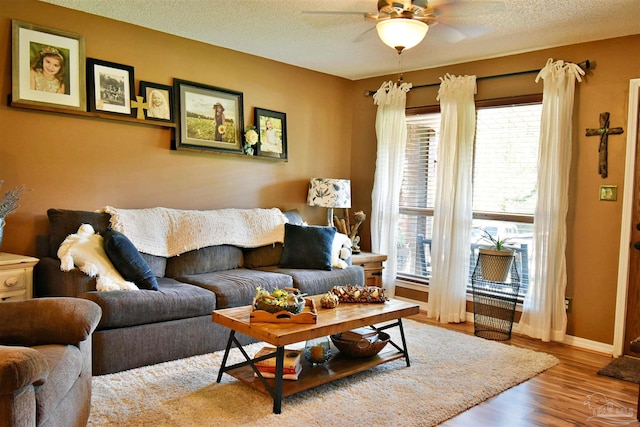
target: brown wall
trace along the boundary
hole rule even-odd
[[[602,202],[598,200],[599,185],[618,185],[618,195],[623,194],[626,135],[609,137],[609,177],[603,180],[597,173],[599,138],[585,136],[585,129],[599,127],[599,114],[606,111],[611,113],[610,127],[626,127],[629,79],[640,77],[640,57],[629,53],[640,50],[640,36],[627,37],[575,45],[493,59],[404,73],[404,80],[416,86],[439,82],[439,78],[445,74],[487,76],[542,68],[549,57],[578,63],[589,58],[593,66],[576,90],[573,130],[573,147],[568,220],[567,270],[568,282],[566,295],[573,298],[572,312],[568,314],[568,334],[609,344],[613,342],[614,319],[622,200],[615,202]],[[370,207],[375,163],[375,132],[370,123],[375,122],[375,109],[372,98],[361,95],[365,89],[376,90],[384,80],[397,80],[397,74],[358,81],[354,90],[355,98],[352,181],[357,183],[362,190],[355,191],[354,205]],[[542,82],[536,84],[534,75],[479,81],[476,99],[480,100],[542,92]],[[413,89],[407,96],[408,107],[436,104],[437,88]],[[371,243],[365,238],[364,248]]]
[[[322,223],[326,215],[325,209],[305,206],[308,181],[311,177],[349,178],[351,165],[348,147],[351,133],[352,109],[351,81],[200,43],[131,25],[31,0],[4,0],[0,9],[0,68],[2,72],[0,91],[4,97],[11,92],[11,19],[86,35],[86,56],[134,66],[136,81],[142,80],[172,85],[173,77],[244,92],[244,124],[253,123],[253,106],[286,113],[288,125],[289,162],[281,162],[170,150],[171,130],[150,126],[12,108],[3,103],[0,107],[0,179],[6,180],[1,192],[23,183],[31,191],[22,198],[20,210],[8,217],[2,251],[34,255],[35,235],[47,232],[46,209],[53,207],[92,210],[108,205],[124,208],[164,206],[178,208],[271,207],[298,208],[311,223]]]
[[[1,191],[24,183],[31,191],[22,200],[20,209],[8,218],[2,251],[34,255],[36,235],[47,232],[46,212],[48,208],[96,209],[108,205],[125,208],[164,206],[179,208],[267,207],[298,208],[311,223],[323,223],[325,210],[305,206],[308,178],[318,176],[352,179],[353,208],[370,212],[376,144],[374,128],[375,114],[372,98],[363,96],[364,89],[377,89],[384,80],[397,78],[396,74],[354,82],[102,18],[31,0],[4,0],[0,12],[0,66],[2,71],[1,94],[11,93],[11,18],[85,35],[87,56],[134,66],[136,79],[170,85],[175,77],[244,92],[245,124],[251,124],[254,106],[285,112],[288,120],[289,163],[169,150],[171,131],[155,127],[16,109],[0,104],[0,179],[7,180]],[[406,73],[404,79],[416,85],[435,83],[445,73],[483,76],[541,68],[549,57],[575,62],[589,59],[596,64],[576,90],[567,256],[568,276],[567,295],[573,298],[568,334],[605,343],[612,343],[621,209],[622,202],[598,202],[598,187],[603,184],[618,185],[621,195],[624,172],[625,135],[610,137],[609,178],[602,180],[597,173],[597,138],[585,138],[584,129],[598,126],[599,112],[611,112],[611,126],[626,126],[629,79],[640,76],[640,57],[629,53],[640,50],[640,35]],[[479,82],[476,100],[542,92],[542,84],[533,83],[534,75]],[[437,88],[416,89],[408,94],[408,106],[436,104]],[[363,231],[363,249],[369,249],[368,220]]]

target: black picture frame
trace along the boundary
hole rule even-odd
[[[174,98],[172,86],[159,84],[146,81],[140,81],[139,95],[146,104],[144,112],[144,116],[146,120],[172,123],[175,122],[174,111]],[[157,100],[161,100],[160,104]]]
[[[236,91],[208,85],[180,79],[174,79],[174,89],[176,120],[175,142],[171,145],[173,149],[181,149],[216,152],[243,153],[243,135],[244,131],[243,118],[243,92]],[[214,106],[216,111],[222,110],[217,119],[214,114]]]
[[[81,35],[53,29],[12,19],[12,103],[24,104],[59,109],[79,111],[86,111],[85,56],[85,37]],[[53,82],[53,86],[46,83],[42,63],[45,56],[58,62],[59,69]],[[43,83],[35,83],[38,78]]]
[[[288,160],[288,145],[287,136],[286,113],[255,107],[254,112],[254,124],[259,135],[259,141],[256,155],[260,157],[266,157],[284,160]]]
[[[131,105],[131,101],[135,99],[135,87],[134,70],[133,66],[125,65],[93,58],[87,58],[87,81],[88,107],[89,111],[94,112],[132,116],[133,113]]]

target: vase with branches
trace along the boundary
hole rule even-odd
[[[16,210],[19,206],[18,202],[21,196],[27,191],[24,186],[14,188],[5,193],[3,197],[0,201],[0,248],[2,243],[3,231],[5,223],[5,218]],[[3,180],[0,180],[0,188],[4,182]]]

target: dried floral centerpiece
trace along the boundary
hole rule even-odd
[[[300,293],[298,289],[292,288],[275,289],[271,292],[270,292],[260,287],[256,287],[255,304],[255,309],[262,310],[272,313],[276,313],[285,310],[291,313],[296,314],[301,313],[305,306],[304,294]]]

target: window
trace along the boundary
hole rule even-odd
[[[471,262],[469,275],[471,275],[477,256],[477,248],[482,245],[479,227],[483,228],[493,235],[512,238],[511,242],[516,249],[516,264],[522,280],[520,292],[523,296],[528,286],[531,260],[530,252],[536,200],[537,162],[540,122],[542,105],[539,97],[534,101],[530,98],[506,103],[498,101],[488,105],[477,105],[477,117],[473,167],[473,230],[470,239]],[[398,277],[414,281],[427,283],[431,275],[430,251],[432,223],[435,198],[438,135],[440,127],[440,112],[423,111],[407,112],[408,136],[400,201],[400,218],[398,234]]]

